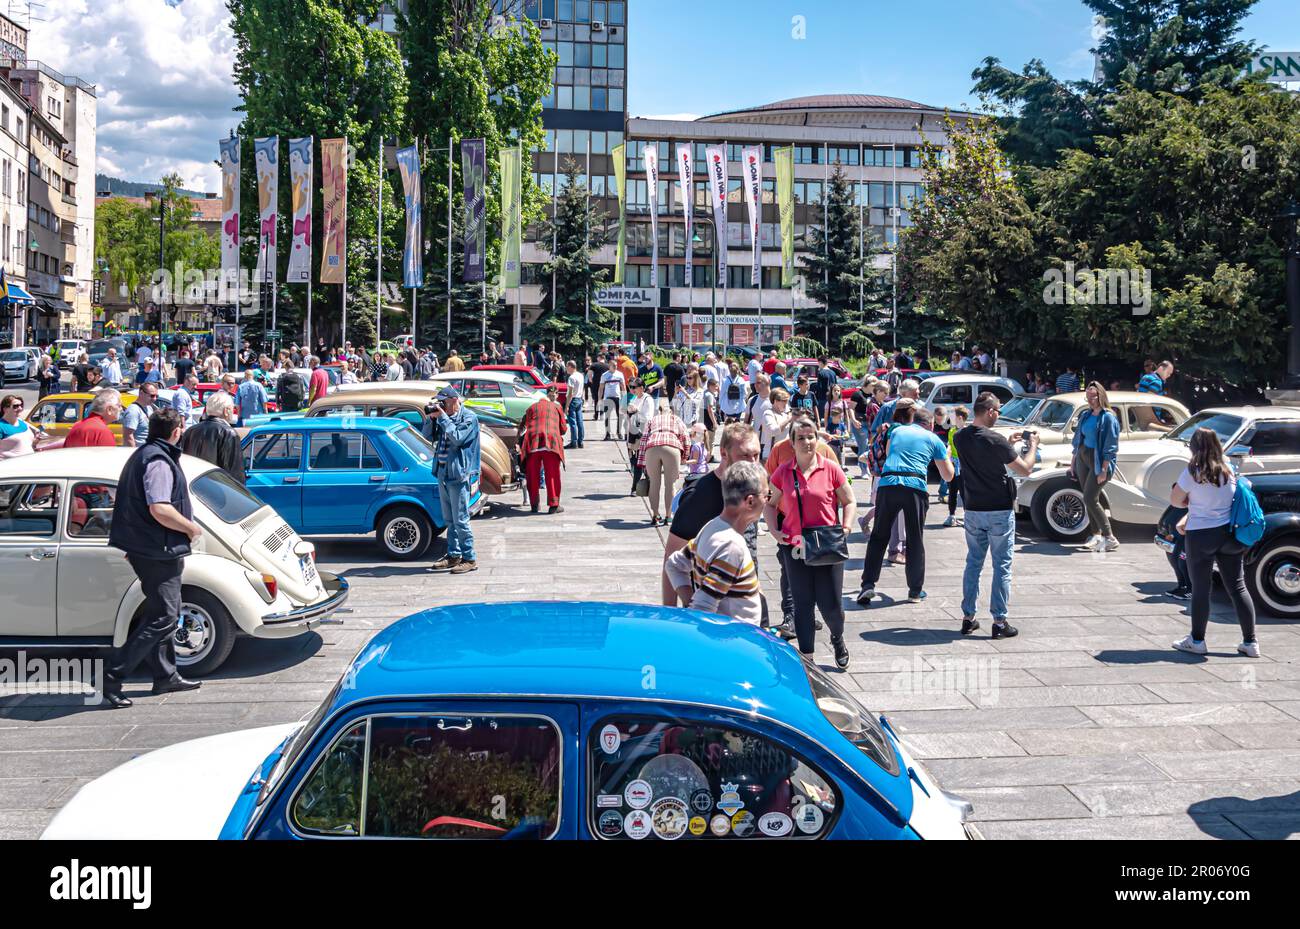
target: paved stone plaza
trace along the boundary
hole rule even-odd
[[[901,567],[887,568],[870,612],[851,604],[847,637],[853,661],[845,680],[870,710],[884,713],[943,786],[972,800],[979,829],[987,838],[1288,838],[1300,833],[1300,625],[1261,617],[1261,661],[1235,656],[1239,634],[1225,599],[1217,598],[1206,659],[1174,652],[1168,644],[1188,631],[1183,604],[1161,596],[1172,584],[1171,572],[1146,531],[1131,530],[1119,552],[1092,556],[1024,536],[1017,548],[1012,617],[1022,636],[992,643],[985,628],[966,641],[959,634],[963,531],[938,528],[946,511],[933,507],[927,533],[928,601],[908,605]],[[119,711],[88,710],[77,697],[31,695],[0,698],[0,838],[33,838],[81,784],[146,750],[227,730],[291,722],[314,708],[362,644],[380,628],[419,609],[452,603],[536,599],[656,601],[664,530],[651,529],[644,500],[627,496],[629,480],[621,444],[596,440],[569,456],[563,515],[533,517],[522,508],[494,507],[474,523],[481,571],[462,577],[434,576],[419,566],[379,565],[373,539],[318,541],[319,563],[352,583],[351,611],[307,637],[281,643],[241,640],[226,666],[197,692],[151,698],[147,684],[127,685],[135,707]],[[778,576],[772,539],[764,536],[761,563],[769,599],[776,603]],[[855,534],[845,587],[855,592],[865,542]],[[825,632],[817,643],[822,666],[834,669]],[[177,784],[173,802],[185,803],[185,785]]]

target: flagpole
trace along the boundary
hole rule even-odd
[[[863,187],[865,183],[865,171],[864,158],[865,148],[864,144],[860,142],[859,151],[859,180],[856,192],[859,208],[859,294],[859,323],[865,323],[864,284],[863,262],[864,258],[863,223],[863,206],[865,199]]]
[[[757,200],[755,212],[757,219],[757,227],[752,233],[757,237],[753,245],[758,255],[759,272],[758,279],[758,323],[755,334],[756,342],[761,341],[761,337],[763,322],[763,255],[761,242],[762,216],[762,184],[760,183],[756,196]],[[764,152],[766,147],[760,143],[759,147],[760,171]]]
[[[411,300],[411,323],[413,347],[418,347],[419,342],[418,335],[417,306],[416,300],[418,287],[412,287]],[[419,251],[416,257],[420,260],[420,268],[423,272],[423,211],[422,207],[423,199],[423,192],[417,184],[416,195],[421,205],[419,231],[419,238],[417,246]],[[415,160],[417,168],[421,165],[418,139],[413,143],[416,150],[416,156]],[[421,179],[424,173],[420,171]]]
[[[590,134],[588,134],[586,156],[586,210],[584,216],[584,260],[589,262],[590,258],[589,251],[589,223],[591,203],[591,188],[592,184],[591,173],[591,141]],[[589,287],[584,295],[585,310],[584,317],[586,322],[590,323],[590,295]]]
[[[898,228],[897,152],[895,143],[891,143],[892,177],[893,175],[892,217],[894,221],[894,239],[891,251],[892,263],[892,312],[893,338],[894,348],[898,348],[897,321],[897,262]]]
[[[481,352],[485,351],[486,345],[487,300],[486,279],[485,274],[482,284],[482,323],[481,346]]]
[[[555,146],[552,191],[552,214],[553,241],[550,252],[553,269],[551,294],[553,315],[559,313],[555,262],[555,254],[558,248],[558,230],[557,225],[558,213],[558,185],[559,163],[558,131],[557,130]],[[517,348],[522,342],[517,340]]]
[[[720,231],[715,228],[715,236],[719,241],[719,249],[728,249],[729,230],[728,203],[730,172],[730,159],[729,142],[724,139],[723,144],[725,182],[723,194],[723,214],[724,228]],[[729,286],[730,264],[728,254],[727,265],[728,270],[727,276],[723,281],[723,315],[724,321],[729,314]],[[718,341],[716,310],[716,303],[714,316],[711,322],[710,351]]]
[[[452,313],[452,292],[453,206],[454,164],[454,136],[449,134],[448,155],[449,155],[448,172],[447,246],[447,296],[446,342],[448,355],[451,351]]]
[[[378,202],[376,254],[377,265],[376,278],[377,295],[376,342],[377,349],[382,339],[381,329],[382,325],[382,232],[383,202],[382,192],[384,177],[384,139],[382,135],[379,139],[378,184],[377,198]]]

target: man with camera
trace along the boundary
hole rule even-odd
[[[436,573],[464,574],[478,570],[469,513],[473,485],[480,473],[480,430],[478,418],[462,406],[460,393],[449,386],[440,390],[436,398],[426,409],[428,416],[425,433],[435,447],[434,475],[438,478],[442,513],[447,529],[447,555],[430,567]]]
[[[1007,622],[1015,531],[1016,484],[1006,469],[1026,477],[1031,473],[1037,456],[1039,437],[1035,430],[1012,434],[1011,441],[992,430],[1000,414],[1001,402],[995,394],[984,391],[976,400],[971,424],[958,432],[953,440],[962,468],[961,492],[963,501],[967,560],[963,578],[962,635],[969,635],[980,628],[976,613],[980,577],[986,554],[991,554],[993,573],[990,608],[993,618],[992,638],[1015,637],[1019,631]],[[1020,455],[1011,444],[1022,440],[1026,443]]]

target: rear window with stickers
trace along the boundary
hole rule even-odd
[[[838,795],[830,781],[777,741],[742,730],[694,720],[614,717],[593,726],[589,746],[592,776],[587,801],[589,826],[596,837],[615,840],[721,840],[787,838],[815,839],[828,835],[838,811]]]

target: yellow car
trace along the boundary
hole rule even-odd
[[[53,439],[64,439],[73,426],[85,418],[96,395],[87,391],[49,395],[39,400],[28,413],[26,420],[30,426],[41,429]],[[119,445],[123,445],[122,430],[119,417],[119,423],[109,425]],[[123,411],[137,400],[137,396],[133,394],[121,393]]]

